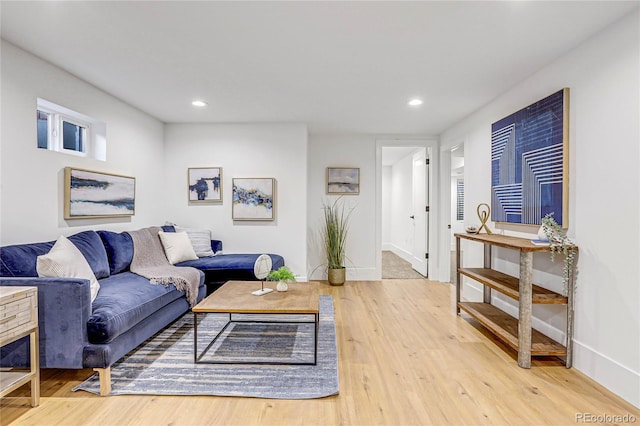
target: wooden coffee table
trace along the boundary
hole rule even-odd
[[[261,286],[259,281],[229,281],[213,293],[192,308],[194,315],[194,363],[235,364],[280,364],[317,365],[317,357],[319,317],[319,297],[317,284],[311,283],[290,283],[288,291],[284,292],[274,291],[261,296],[252,295],[252,291],[259,290]],[[259,362],[251,361],[221,361],[202,360],[203,357],[216,341],[226,330],[230,324],[243,322],[280,323],[313,323],[315,328],[314,335],[314,353],[313,362],[299,362],[263,361]],[[198,313],[224,313],[229,315],[228,321],[203,352],[198,354],[197,344],[198,328]],[[262,315],[269,314],[286,316],[293,315],[303,315],[313,316],[313,321],[287,321],[243,320],[233,319],[232,314],[255,315]]]

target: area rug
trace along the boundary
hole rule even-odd
[[[412,268],[411,264],[400,257],[391,251],[386,251],[382,251],[382,279],[418,279],[425,278]]]
[[[136,394],[153,395],[201,395],[234,396],[281,399],[308,399],[325,397],[339,393],[337,350],[333,303],[331,296],[319,296],[319,328],[317,365],[206,364],[194,364],[193,329],[193,314],[188,313],[112,366],[112,395]],[[309,316],[286,316],[286,322],[276,324],[252,322],[238,323],[228,329],[206,353],[205,359],[256,361],[272,360],[287,361],[313,360],[314,324],[291,322],[298,320],[308,320]],[[198,316],[198,352],[202,351],[224,325],[229,315],[208,314]],[[97,373],[72,390],[83,390],[96,394],[100,393],[99,381]],[[283,316],[272,316],[268,319],[282,319]],[[246,316],[247,320],[257,318]]]

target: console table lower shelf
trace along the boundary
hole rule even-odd
[[[30,351],[30,366],[26,369],[20,369],[6,368],[0,369],[0,398],[5,396],[27,383],[30,383],[31,393],[31,405],[36,408],[39,404],[40,393],[39,348],[38,313],[37,287],[17,286],[13,287],[0,286],[0,347],[18,340],[29,335]]]
[[[519,348],[518,341],[518,320],[490,304],[482,302],[459,302],[458,307],[474,318],[495,335],[495,336],[517,352]],[[531,329],[531,350],[530,352],[532,356],[556,356],[563,357],[567,356],[567,352],[566,347],[548,337],[534,329]]]

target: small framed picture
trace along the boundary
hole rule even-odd
[[[188,168],[188,199],[190,203],[222,203],[222,167],[202,167],[200,168]]]
[[[64,219],[71,219],[102,218],[131,216],[135,215],[135,178],[108,173],[65,167],[64,172]]]
[[[233,178],[233,195],[232,220],[250,220],[254,221],[259,220],[275,220],[275,178]]]
[[[344,195],[346,194],[355,195],[359,194],[359,174],[360,170],[359,168],[337,167],[327,167],[326,172],[326,188],[327,194],[340,194]]]

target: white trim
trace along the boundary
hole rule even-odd
[[[574,352],[573,359],[573,363],[574,367],[598,383],[636,407],[640,408],[640,372],[636,371],[597,351],[593,348],[575,339],[574,338],[573,345]]]
[[[351,281],[377,281],[381,279],[377,272],[377,268],[351,268],[347,267],[346,274],[346,280]]]
[[[440,190],[439,179],[439,159],[438,150],[439,142],[437,138],[429,136],[410,138],[406,137],[378,136],[376,140],[376,191],[375,230],[375,272],[376,280],[381,279],[382,233],[382,147],[392,146],[422,147],[426,148],[426,156],[430,161],[429,172],[428,205],[432,206],[429,219],[429,232],[426,247],[429,254],[429,265],[428,276],[437,279],[439,267],[440,257],[438,228],[440,227],[440,218],[439,209],[435,207],[438,202]]]

